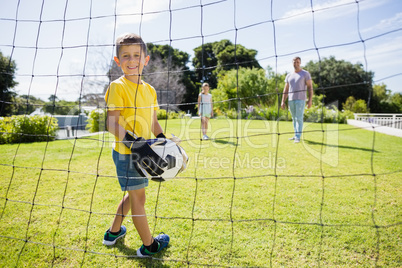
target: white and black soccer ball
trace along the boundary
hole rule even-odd
[[[174,178],[180,173],[184,171],[187,167],[188,157],[184,149],[173,141],[169,139],[151,139],[147,141],[151,148],[163,159],[168,163],[167,167],[163,168],[164,172],[160,177],[154,178],[143,169],[140,167],[143,174],[147,177],[155,181],[166,181]]]

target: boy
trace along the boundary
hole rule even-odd
[[[156,112],[158,108],[156,91],[153,87],[141,80],[142,69],[148,64],[150,57],[147,53],[146,45],[140,36],[133,34],[124,34],[116,39],[116,53],[115,62],[122,70],[124,75],[111,83],[106,93],[105,98],[107,106],[107,130],[115,136],[115,141],[113,145],[113,157],[121,189],[128,192],[118,206],[112,225],[104,235],[103,245],[114,245],[118,239],[126,236],[126,227],[121,225],[130,208],[133,222],[143,244],[137,251],[137,256],[144,256],[156,254],[166,247],[169,242],[169,236],[162,233],[153,239],[150,231],[145,211],[145,189],[148,185],[148,179],[144,176],[138,166],[140,166],[155,177],[160,176],[163,172],[162,168],[168,164],[152,150],[145,140],[151,138],[151,132],[158,138],[166,138],[157,119]]]

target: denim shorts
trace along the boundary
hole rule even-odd
[[[112,149],[113,162],[114,161],[116,167],[116,171],[121,189],[123,191],[137,190],[144,188],[148,186],[148,179],[142,176],[138,173],[131,160],[131,154],[121,154]]]

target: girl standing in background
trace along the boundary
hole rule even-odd
[[[199,94],[198,101],[198,115],[201,116],[201,127],[203,135],[203,140],[208,140],[209,138],[206,134],[208,126],[209,118],[213,117],[212,96],[209,92],[209,84],[207,83],[203,83],[201,93]]]

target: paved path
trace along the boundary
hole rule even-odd
[[[365,122],[363,122],[359,120],[348,119],[347,122],[350,125],[365,129],[367,130],[374,131],[385,134],[400,137],[402,137],[402,130],[390,127],[384,126],[379,125]]]

